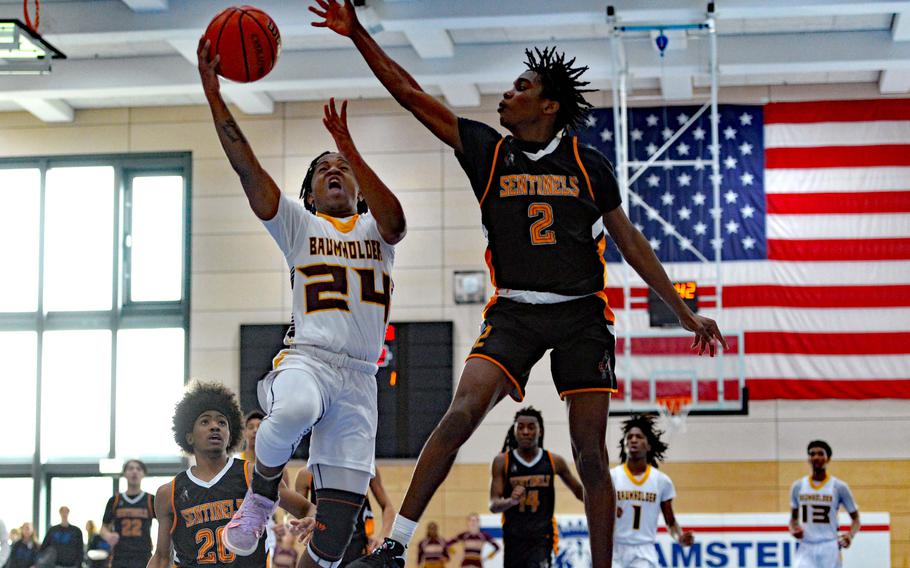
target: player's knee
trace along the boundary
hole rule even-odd
[[[282,424],[292,426],[296,430],[308,429],[313,426],[318,419],[322,410],[321,405],[321,399],[308,393],[300,393],[294,396],[287,397],[280,406],[276,405],[267,419]]]
[[[343,557],[355,529],[356,519],[364,500],[365,496],[345,491],[334,489],[316,489],[317,512],[314,532],[308,548],[308,553],[319,566],[333,567],[338,565]]]

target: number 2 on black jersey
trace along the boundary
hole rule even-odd
[[[530,227],[530,234],[532,245],[551,245],[556,243],[556,236],[554,231],[548,228],[553,224],[554,218],[552,207],[546,203],[535,202],[529,205],[528,210],[528,218],[537,219]]]

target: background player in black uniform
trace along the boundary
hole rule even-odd
[[[390,534],[396,513],[395,508],[384,488],[378,466],[375,469],[375,475],[370,482],[369,491],[381,509],[382,525],[381,533],[377,534],[375,527],[375,520],[369,498],[365,499],[357,516],[353,534],[338,568],[346,566],[361,556],[370,552],[378,546]],[[298,472],[295,482],[295,490],[308,499],[315,498],[315,486],[312,475],[305,467]]]
[[[518,411],[506,437],[502,452],[493,461],[490,494],[490,510],[494,513],[503,513],[504,568],[542,568],[551,566],[552,555],[556,547],[557,538],[554,515],[555,503],[555,477],[559,476],[578,499],[584,501],[584,488],[574,476],[562,457],[543,449],[544,426],[542,414],[531,406]]]
[[[264,534],[256,551],[251,556],[238,557],[225,548],[222,537],[223,529],[246,496],[252,473],[252,463],[228,455],[240,443],[242,419],[236,395],[219,383],[194,383],[177,405],[173,421],[174,437],[180,448],[194,457],[196,464],[157,490],[155,511],[159,524],[156,550],[149,563],[148,568],[169,568],[172,564],[172,550],[176,567],[227,566],[249,568],[263,568],[267,562]],[[310,504],[284,487],[281,492],[282,506],[292,514],[302,517]]]
[[[142,461],[134,459],[126,462],[123,467],[122,474],[127,480],[127,490],[110,498],[104,512],[100,534],[111,546],[113,551],[111,568],[129,568],[147,565],[152,553],[151,526],[154,515],[154,497],[141,490],[141,483],[147,472],[147,467]]]
[[[605,442],[610,393],[615,391],[613,317],[605,296],[606,272],[602,256],[608,231],[626,260],[675,312],[684,328],[695,333],[694,349],[714,355],[715,341],[724,341],[714,321],[694,313],[683,303],[644,236],[631,223],[620,205],[620,193],[609,162],[598,151],[578,145],[576,136],[562,135],[581,121],[588,107],[580,77],[586,69],[552,50],[528,52],[527,71],[520,75],[499,103],[500,124],[513,134],[504,138],[490,126],[457,117],[448,107],[423,91],[416,81],[384,52],[357,19],[351,0],[318,0],[309,9],[322,19],[313,23],[351,39],[373,72],[394,98],[442,141],[453,148],[476,193],[488,239],[487,259],[496,293],[484,313],[484,326],[463,371],[452,405],[424,446],[389,541],[362,566],[403,566],[407,545],[424,510],[450,470],[458,451],[494,405],[508,394],[521,401],[531,368],[550,348],[554,383],[567,404],[574,459],[585,490],[585,509],[589,525],[593,568],[608,568],[611,564],[615,502]]]

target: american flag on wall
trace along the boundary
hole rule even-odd
[[[717,317],[722,329],[745,331],[746,377],[751,399],[802,398],[910,398],[910,100],[775,103],[762,106],[720,105],[721,204],[713,207],[709,112],[704,113],[659,159],[697,160],[693,166],[675,167],[652,166],[631,186],[629,217],[645,234],[673,280],[699,281],[701,295],[714,295],[714,265],[697,261],[694,249],[713,261],[713,243],[722,245],[723,314],[713,314],[714,301],[699,301],[706,315]],[[629,129],[630,160],[645,161],[697,111],[697,107],[630,108]],[[648,329],[647,288],[637,276],[632,282],[632,313],[625,314],[618,251],[607,250],[610,300],[620,323],[635,330]],[[615,130],[611,109],[595,109],[578,135],[581,141],[596,147],[613,161]],[[714,235],[713,215],[721,215],[721,235]]]

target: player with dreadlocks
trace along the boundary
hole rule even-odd
[[[580,501],[584,500],[584,490],[561,456],[543,449],[544,429],[543,417],[539,411],[530,406],[518,410],[507,433],[502,452],[493,460],[490,493],[490,512],[503,514],[504,568],[550,568],[558,537],[554,532],[555,476],[559,477]]]
[[[388,321],[392,288],[391,273],[396,245],[404,236],[407,224],[399,201],[364,160],[353,141],[347,124],[346,101],[337,109],[333,98],[324,108],[323,123],[339,151],[318,155],[306,173],[299,200],[282,193],[255,155],[223,99],[217,74],[218,56],[209,58],[210,43],[202,38],[197,51],[199,74],[222,148],[240,180],[252,210],[281,249],[292,277],[292,325],[285,340],[286,348],[275,357],[272,370],[258,384],[259,404],[266,414],[256,433],[255,466],[250,493],[223,532],[226,549],[240,556],[255,555],[259,541],[276,506],[282,472],[299,440],[312,430],[308,467],[316,480],[317,526],[326,528],[315,533],[300,564],[304,568],[322,566],[333,568],[340,562],[354,530],[355,521],[374,473],[375,442],[378,420],[375,375]]]
[[[670,478],[657,468],[669,446],[661,439],[663,432],[657,429],[654,415],[634,415],[623,423],[623,436],[620,442],[620,459],[623,464],[610,470],[617,496],[616,523],[613,568],[657,568],[659,563],[655,545],[657,533],[658,517],[662,511],[670,535],[684,548],[694,543],[694,533],[683,531],[676,520],[672,505],[675,489]]]
[[[193,382],[176,407],[172,426],[174,438],[179,447],[194,458],[195,464],[158,489],[154,503],[158,524],[157,547],[148,564],[148,568],[191,567],[207,564],[245,568],[260,568],[268,564],[264,536],[258,540],[253,554],[245,557],[237,556],[225,548],[223,537],[224,530],[236,508],[244,501],[251,483],[253,463],[229,455],[240,444],[242,418],[235,394],[221,383]],[[281,490],[283,508],[300,519],[311,509],[311,503],[283,485]],[[311,528],[314,520],[308,519],[304,526]]]
[[[604,251],[608,231],[625,258],[674,311],[684,328],[696,333],[694,348],[713,355],[716,341],[724,342],[715,322],[692,312],[682,301],[644,236],[631,223],[622,208],[618,185],[609,162],[600,152],[582,145],[569,131],[583,120],[590,105],[584,97],[588,83],[581,78],[586,69],[554,48],[527,50],[526,69],[503,94],[498,106],[501,125],[512,134],[504,137],[493,127],[457,116],[439,100],[423,91],[417,81],[383,51],[358,20],[352,0],[314,0],[315,25],[350,38],[377,78],[393,97],[442,141],[451,147],[470,181],[479,205],[488,246],[485,255],[496,291],[483,313],[483,327],[466,363],[451,406],[423,448],[389,541],[360,566],[403,566],[407,545],[428,503],[449,472],[459,450],[494,405],[507,395],[521,402],[532,366],[550,349],[552,373],[557,390],[568,406],[569,426],[577,469],[585,489],[585,511],[589,522],[593,568],[610,567],[615,501],[605,444],[610,395],[615,391],[613,313],[607,302]]]

